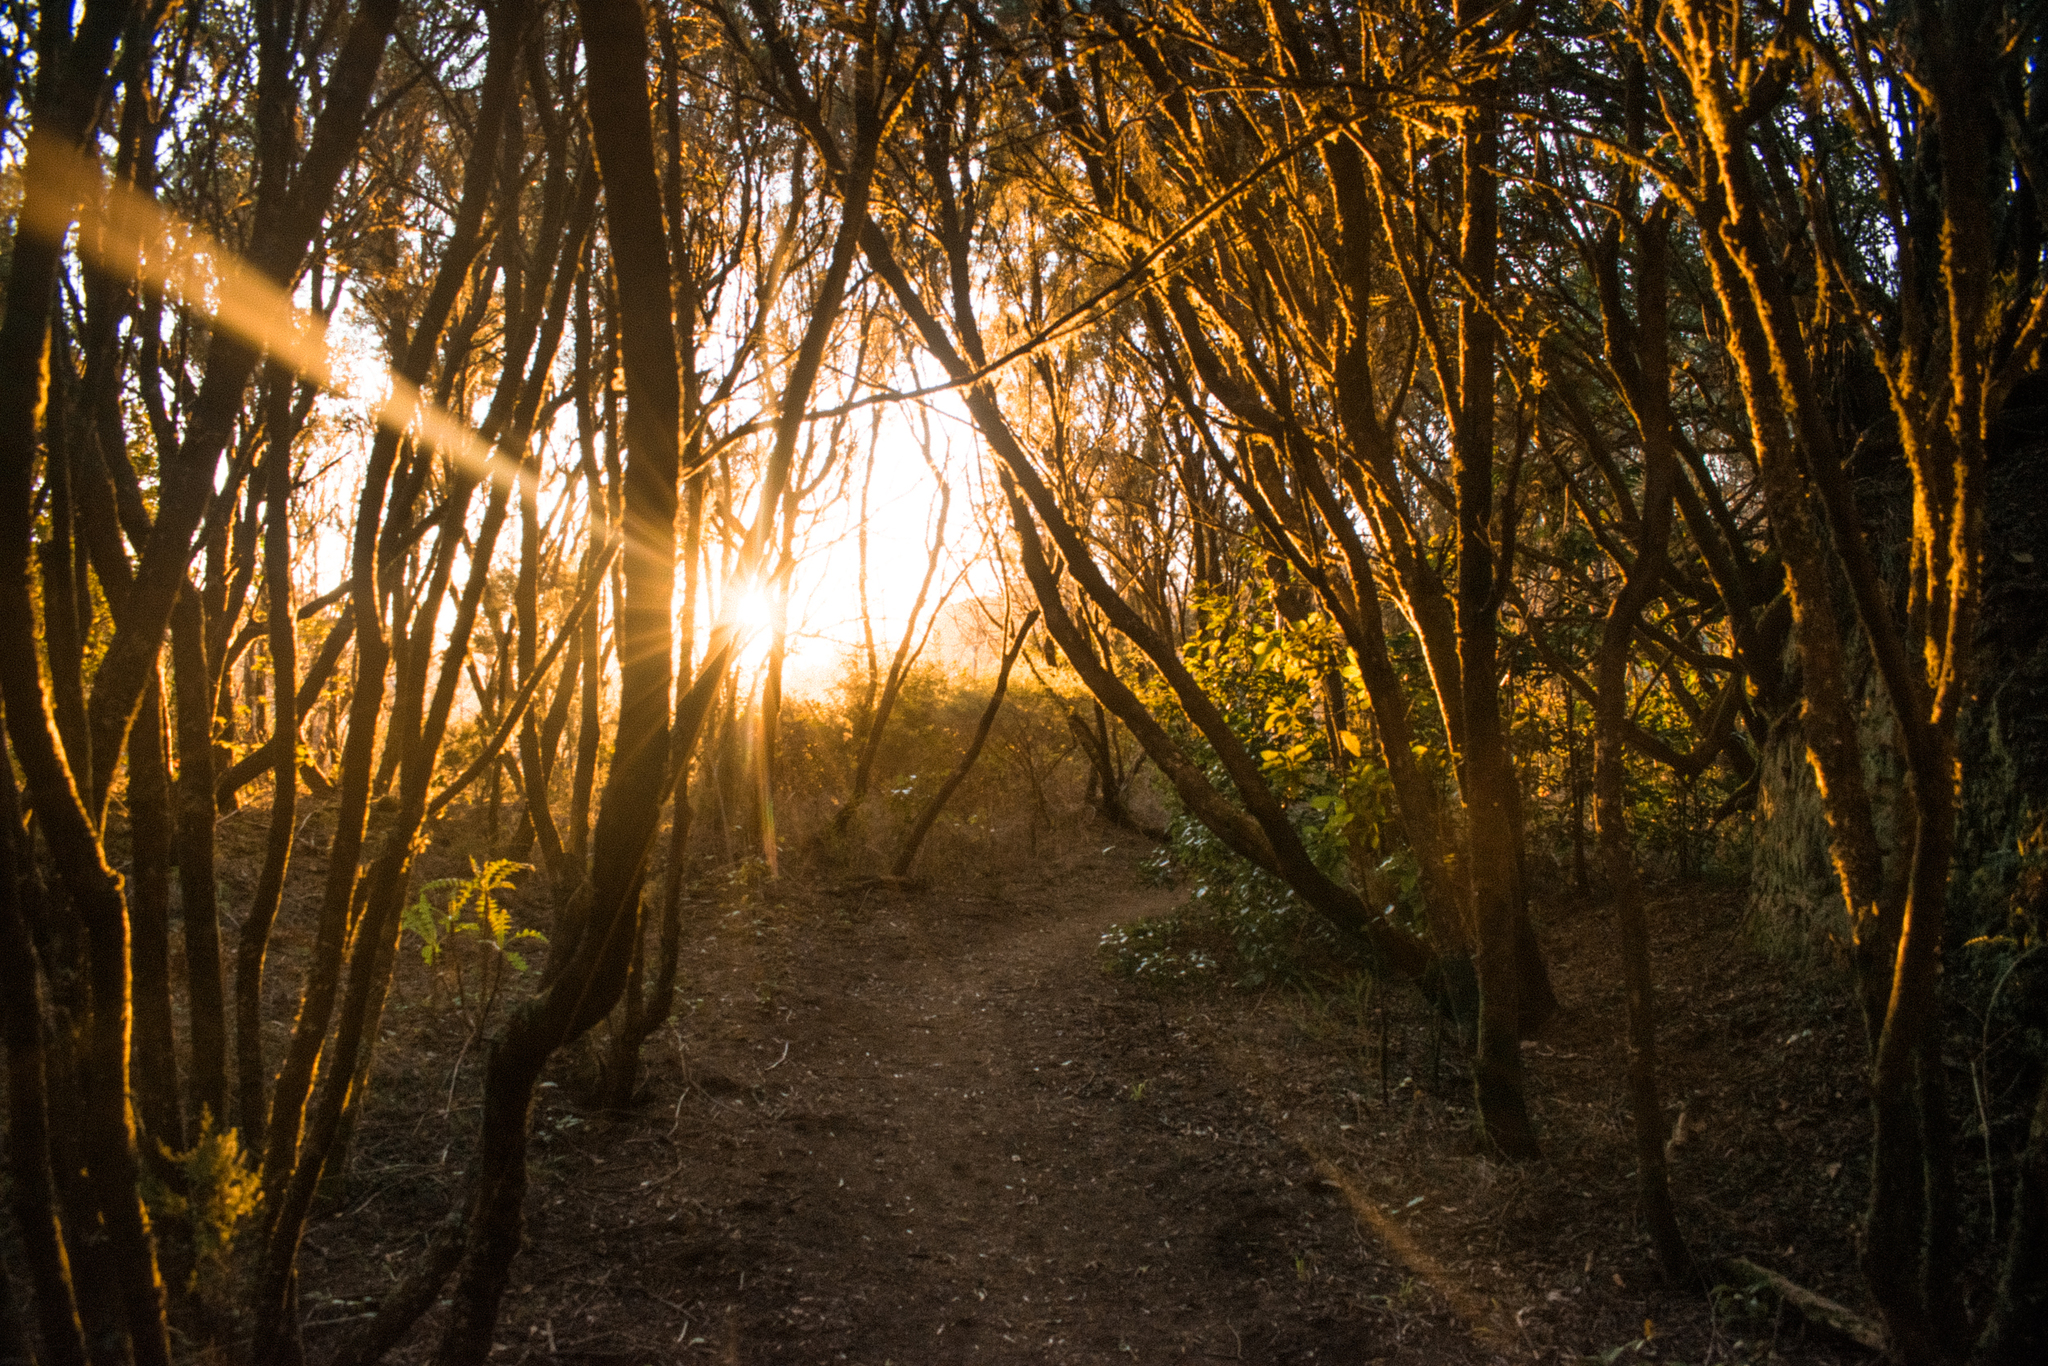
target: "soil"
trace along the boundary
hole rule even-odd
[[[1761,1299],[1663,1284],[1635,1216],[1613,927],[1600,908],[1551,907],[1541,928],[1564,1011],[1526,1050],[1531,1103],[1548,1158],[1505,1166],[1476,1152],[1457,1046],[1410,991],[1369,987],[1163,994],[1107,972],[1099,942],[1111,925],[1169,911],[1185,894],[1141,881],[1135,837],[1095,833],[1095,842],[1014,879],[959,869],[932,891],[777,882],[695,899],[682,1002],[669,1031],[649,1045],[642,1103],[612,1115],[579,1104],[588,1057],[564,1056],[542,1093],[526,1232],[492,1359],[510,1362],[1077,1362],[1868,1361],[1866,1354]],[[1837,992],[1809,986],[1747,945],[1736,895],[1685,888],[1655,909],[1676,1198],[1703,1265],[1742,1255],[1858,1308],[1852,1241],[1868,1139],[1858,1029]],[[312,1230],[303,1266],[313,1359],[400,1274],[452,1197],[467,1150],[477,1057],[465,1016],[430,993],[410,952],[343,1197]],[[403,1350],[424,1357],[438,1327],[430,1315]]]

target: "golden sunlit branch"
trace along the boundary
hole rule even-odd
[[[88,206],[79,214],[78,254],[97,268],[155,286],[267,354],[271,359],[334,394],[368,405],[381,426],[397,431],[412,430],[417,438],[482,478],[516,480],[518,461],[497,459],[492,446],[459,417],[435,403],[414,384],[386,368],[387,391],[380,397],[355,392],[335,365],[324,318],[296,305],[287,291],[202,229],[184,222],[129,184],[103,176],[93,159],[53,139],[36,138],[36,162],[60,182],[56,196],[30,198],[24,229],[46,237],[62,236],[73,204]],[[101,211],[96,218],[88,210],[96,203]]]

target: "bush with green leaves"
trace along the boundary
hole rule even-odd
[[[1261,765],[1321,869],[1356,887],[1369,904],[1391,908],[1397,917],[1419,927],[1422,910],[1414,860],[1399,832],[1390,780],[1364,727],[1368,714],[1358,669],[1330,622],[1317,615],[1292,624],[1275,615],[1269,591],[1251,605],[1211,598],[1198,604],[1201,624],[1182,652],[1187,666]],[[1164,922],[1140,922],[1114,928],[1103,944],[1116,969],[1148,981],[1191,981],[1219,974],[1245,987],[1352,972],[1363,966],[1283,881],[1239,857],[1169,797],[1174,813],[1159,875],[1169,866],[1190,884],[1190,904]],[[1221,788],[1229,782],[1211,748],[1184,723],[1175,735]],[[1443,748],[1424,733],[1417,740],[1418,755],[1427,769],[1443,767]],[[1163,693],[1152,699],[1164,715],[1175,716]],[[1200,970],[1190,970],[1189,952],[1204,954]],[[1337,716],[1331,715],[1331,696],[1343,699]],[[1217,960],[1219,945],[1229,971]]]

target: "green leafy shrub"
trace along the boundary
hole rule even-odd
[[[1357,667],[1328,619],[1312,616],[1294,624],[1275,618],[1269,596],[1252,611],[1216,598],[1199,604],[1202,623],[1182,652],[1190,671],[1221,708],[1238,739],[1255,755],[1318,866],[1334,880],[1350,883],[1371,906],[1391,908],[1398,918],[1419,926],[1422,908],[1414,860],[1399,833],[1390,780],[1362,729],[1368,714]],[[1169,841],[1150,876],[1163,880],[1175,872],[1190,885],[1190,903],[1165,926],[1118,926],[1103,943],[1116,970],[1149,980],[1220,977],[1248,987],[1352,972],[1362,967],[1324,921],[1279,879],[1238,856],[1169,798],[1175,813],[1168,827]],[[1220,788],[1228,789],[1228,778],[1206,741],[1183,721],[1175,732]],[[1424,735],[1417,739],[1418,758],[1432,771],[1444,768],[1442,747]],[[1199,942],[1208,967],[1189,973],[1172,944]],[[1179,715],[1162,691],[1152,699],[1164,716]],[[1332,716],[1332,695],[1342,700]]]

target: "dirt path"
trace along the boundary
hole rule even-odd
[[[731,916],[701,945],[693,990],[703,993],[681,1023],[690,1079],[652,1078],[666,1111],[587,1125],[565,1107],[542,1118],[549,1140],[520,1277],[531,1289],[508,1305],[501,1342],[542,1359],[786,1361],[1298,1361],[1445,1360],[1446,1331],[1362,1234],[1340,1191],[1238,1095],[1159,1005],[1127,992],[1098,970],[1097,943],[1109,924],[1166,909],[1170,897],[1136,885],[1122,849],[1079,860],[1048,883],[1016,897],[879,895],[804,915],[785,908]]]
[[[1619,986],[1603,917],[1570,912],[1548,927],[1566,1010],[1530,1049],[1531,1106],[1546,1137],[1546,1162],[1505,1168],[1473,1150],[1468,1091],[1434,1017],[1412,993],[1389,992],[1387,1013],[1300,993],[1207,992],[1163,1000],[1103,972],[1098,943],[1108,926],[1169,910],[1179,894],[1142,885],[1131,848],[1092,847],[1015,885],[963,871],[946,891],[844,895],[795,885],[696,903],[678,1018],[649,1049],[644,1103],[620,1116],[578,1106],[579,1058],[561,1058],[537,1112],[527,1239],[500,1322],[498,1360],[598,1363],[1259,1362],[1572,1363],[1586,1358],[1728,1363],[1861,1361],[1761,1303],[1710,1304],[1688,1288],[1661,1286],[1638,1223],[1613,1034]],[[1858,1101],[1831,1079],[1853,1066],[1856,1040],[1824,1000],[1782,993],[1742,937],[1737,902],[1690,897],[1664,919],[1669,1089],[1693,1118],[1675,1184],[1700,1257],[1761,1256],[1804,1283],[1852,1303]],[[345,1211],[316,1227],[307,1295],[314,1357],[399,1274],[455,1191],[473,1114],[459,1022],[414,1003],[418,1046],[387,1054]],[[1754,1057],[1751,1074],[1714,1089],[1695,1079],[1701,1060],[1740,1047]],[[425,1359],[438,1327],[429,1321],[400,1360]]]

